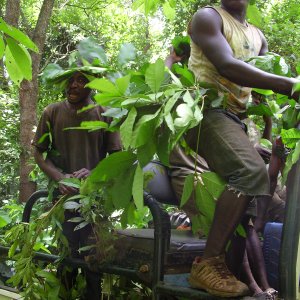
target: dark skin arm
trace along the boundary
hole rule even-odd
[[[166,59],[165,60],[165,66],[169,69],[171,69],[173,64],[178,62],[182,62],[180,61],[184,58],[182,56],[178,56],[175,51],[173,47],[171,47],[170,52],[170,53]]]
[[[82,169],[77,171],[72,174],[65,174],[60,171],[53,163],[52,161],[48,159],[44,159],[43,154],[43,153],[36,148],[34,150],[34,157],[36,162],[42,171],[50,178],[56,182],[58,182],[59,184],[59,190],[63,195],[67,194],[68,195],[76,194],[78,191],[76,188],[64,185],[61,183],[59,183],[62,180],[66,178],[86,178],[90,173],[90,171],[86,169]]]
[[[219,74],[231,81],[242,86],[256,88],[269,89],[279,93],[291,96],[293,85],[299,81],[293,78],[289,78],[275,75],[262,71],[238,59],[234,58],[232,50],[222,33],[222,20],[218,13],[214,10],[209,8],[203,8],[194,15],[191,26],[191,37],[194,43],[200,47],[206,56],[216,68]],[[299,93],[294,93],[292,97],[298,101]],[[260,52],[262,53],[265,51],[264,44]]]

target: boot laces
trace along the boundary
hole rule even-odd
[[[221,262],[218,263],[213,266],[214,268],[214,269],[218,275],[221,279],[227,279],[231,277],[232,277],[232,275],[228,268],[227,267],[225,263]]]

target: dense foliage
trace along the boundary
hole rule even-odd
[[[187,24],[198,7],[215,4],[219,1],[194,0],[184,1],[137,0],[133,1],[71,0],[56,2],[43,55],[41,72],[50,86],[40,86],[39,113],[48,103],[63,99],[63,95],[59,87],[54,94],[53,84],[67,78],[77,67],[66,73],[63,69],[74,63],[74,51],[78,42],[89,36],[102,45],[103,49],[94,63],[85,65],[82,70],[91,75],[89,86],[99,93],[94,97],[98,104],[112,108],[106,113],[115,119],[110,128],[105,124],[81,124],[87,131],[102,128],[120,131],[125,151],[113,154],[98,165],[89,179],[84,182],[70,180],[64,183],[81,188],[81,195],[72,199],[61,199],[49,213],[43,215],[31,224],[19,224],[22,207],[16,203],[18,184],[18,157],[20,150],[18,139],[19,117],[18,91],[14,83],[18,85],[23,78],[30,79],[31,62],[26,48],[36,50],[34,44],[18,30],[7,26],[4,21],[0,19],[0,57],[5,56],[5,70],[9,73],[3,72],[7,85],[0,93],[0,198],[3,208],[0,214],[1,241],[13,245],[9,255],[17,260],[17,275],[10,280],[15,286],[21,284],[26,287],[24,294],[27,298],[56,299],[59,294],[65,298],[64,291],[55,277],[55,268],[49,264],[46,271],[32,262],[33,250],[56,251],[57,242],[62,238],[59,225],[62,209],[79,209],[82,213],[80,228],[91,222],[99,223],[98,234],[102,236],[114,226],[143,226],[147,221],[147,211],[143,206],[143,188],[150,175],[142,173],[142,168],[155,156],[167,165],[170,151],[188,129],[197,126],[202,118],[202,109],[207,98],[216,91],[196,85],[193,75],[185,66],[176,66],[172,73],[165,69],[162,57],[166,56],[172,39],[186,31]],[[296,75],[300,70],[298,37],[300,33],[299,5],[297,0],[274,1],[274,3],[258,0],[250,8],[248,18],[265,32],[269,43],[269,49],[282,55],[291,66],[287,66],[282,57],[270,53],[264,59],[254,58],[258,67],[271,72],[287,76]],[[248,107],[251,114],[272,116],[274,120],[273,135],[281,134],[284,143],[292,150],[288,158],[284,177],[300,155],[299,130],[293,128],[300,118],[299,106],[295,101],[268,91],[256,90],[265,96],[265,102],[256,107]],[[195,179],[193,174],[187,178],[181,204],[186,202],[196,181],[196,196],[199,210],[209,212],[192,221],[195,226],[208,230],[212,217],[215,200],[225,187],[223,181],[212,172]],[[31,30],[37,19],[41,0],[22,1],[22,15],[19,28]],[[93,79],[93,68],[102,68],[105,78]],[[103,260],[103,253],[110,251],[109,244],[103,244],[98,255],[98,261]],[[31,177],[44,187],[44,178],[35,170]],[[90,49],[93,42],[90,38],[83,48]],[[103,215],[113,215],[112,219],[104,220]],[[79,297],[75,289],[70,297]],[[84,284],[79,277],[78,286]],[[0,6],[4,12],[4,0]],[[50,61],[61,65],[49,65]],[[16,249],[22,250],[18,255]],[[100,198],[104,201],[95,201]]]

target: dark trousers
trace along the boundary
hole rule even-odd
[[[78,230],[73,231],[79,223],[73,222],[69,222],[70,219],[76,217],[80,217],[80,213],[65,210],[65,220],[62,226],[63,228],[63,233],[67,238],[70,250],[70,254],[72,258],[78,258],[82,259],[89,253],[83,252],[79,253],[78,249],[85,246],[89,245],[88,240],[92,232],[92,227],[90,224]],[[86,281],[86,290],[84,294],[83,300],[99,300],[101,297],[101,274],[93,272],[87,269],[83,270]],[[70,270],[64,270],[64,266],[62,264],[58,269],[58,273],[61,279],[67,290],[72,288],[75,283],[78,272],[78,268],[73,268]]]

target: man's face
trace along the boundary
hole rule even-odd
[[[80,72],[76,72],[69,80],[67,84],[66,93],[67,98],[70,103],[78,103],[85,100],[89,97],[91,90],[88,88],[83,87],[88,83],[88,79],[81,73]]]
[[[221,3],[224,8],[230,10],[243,10],[247,8],[249,1],[250,0],[221,0]]]

